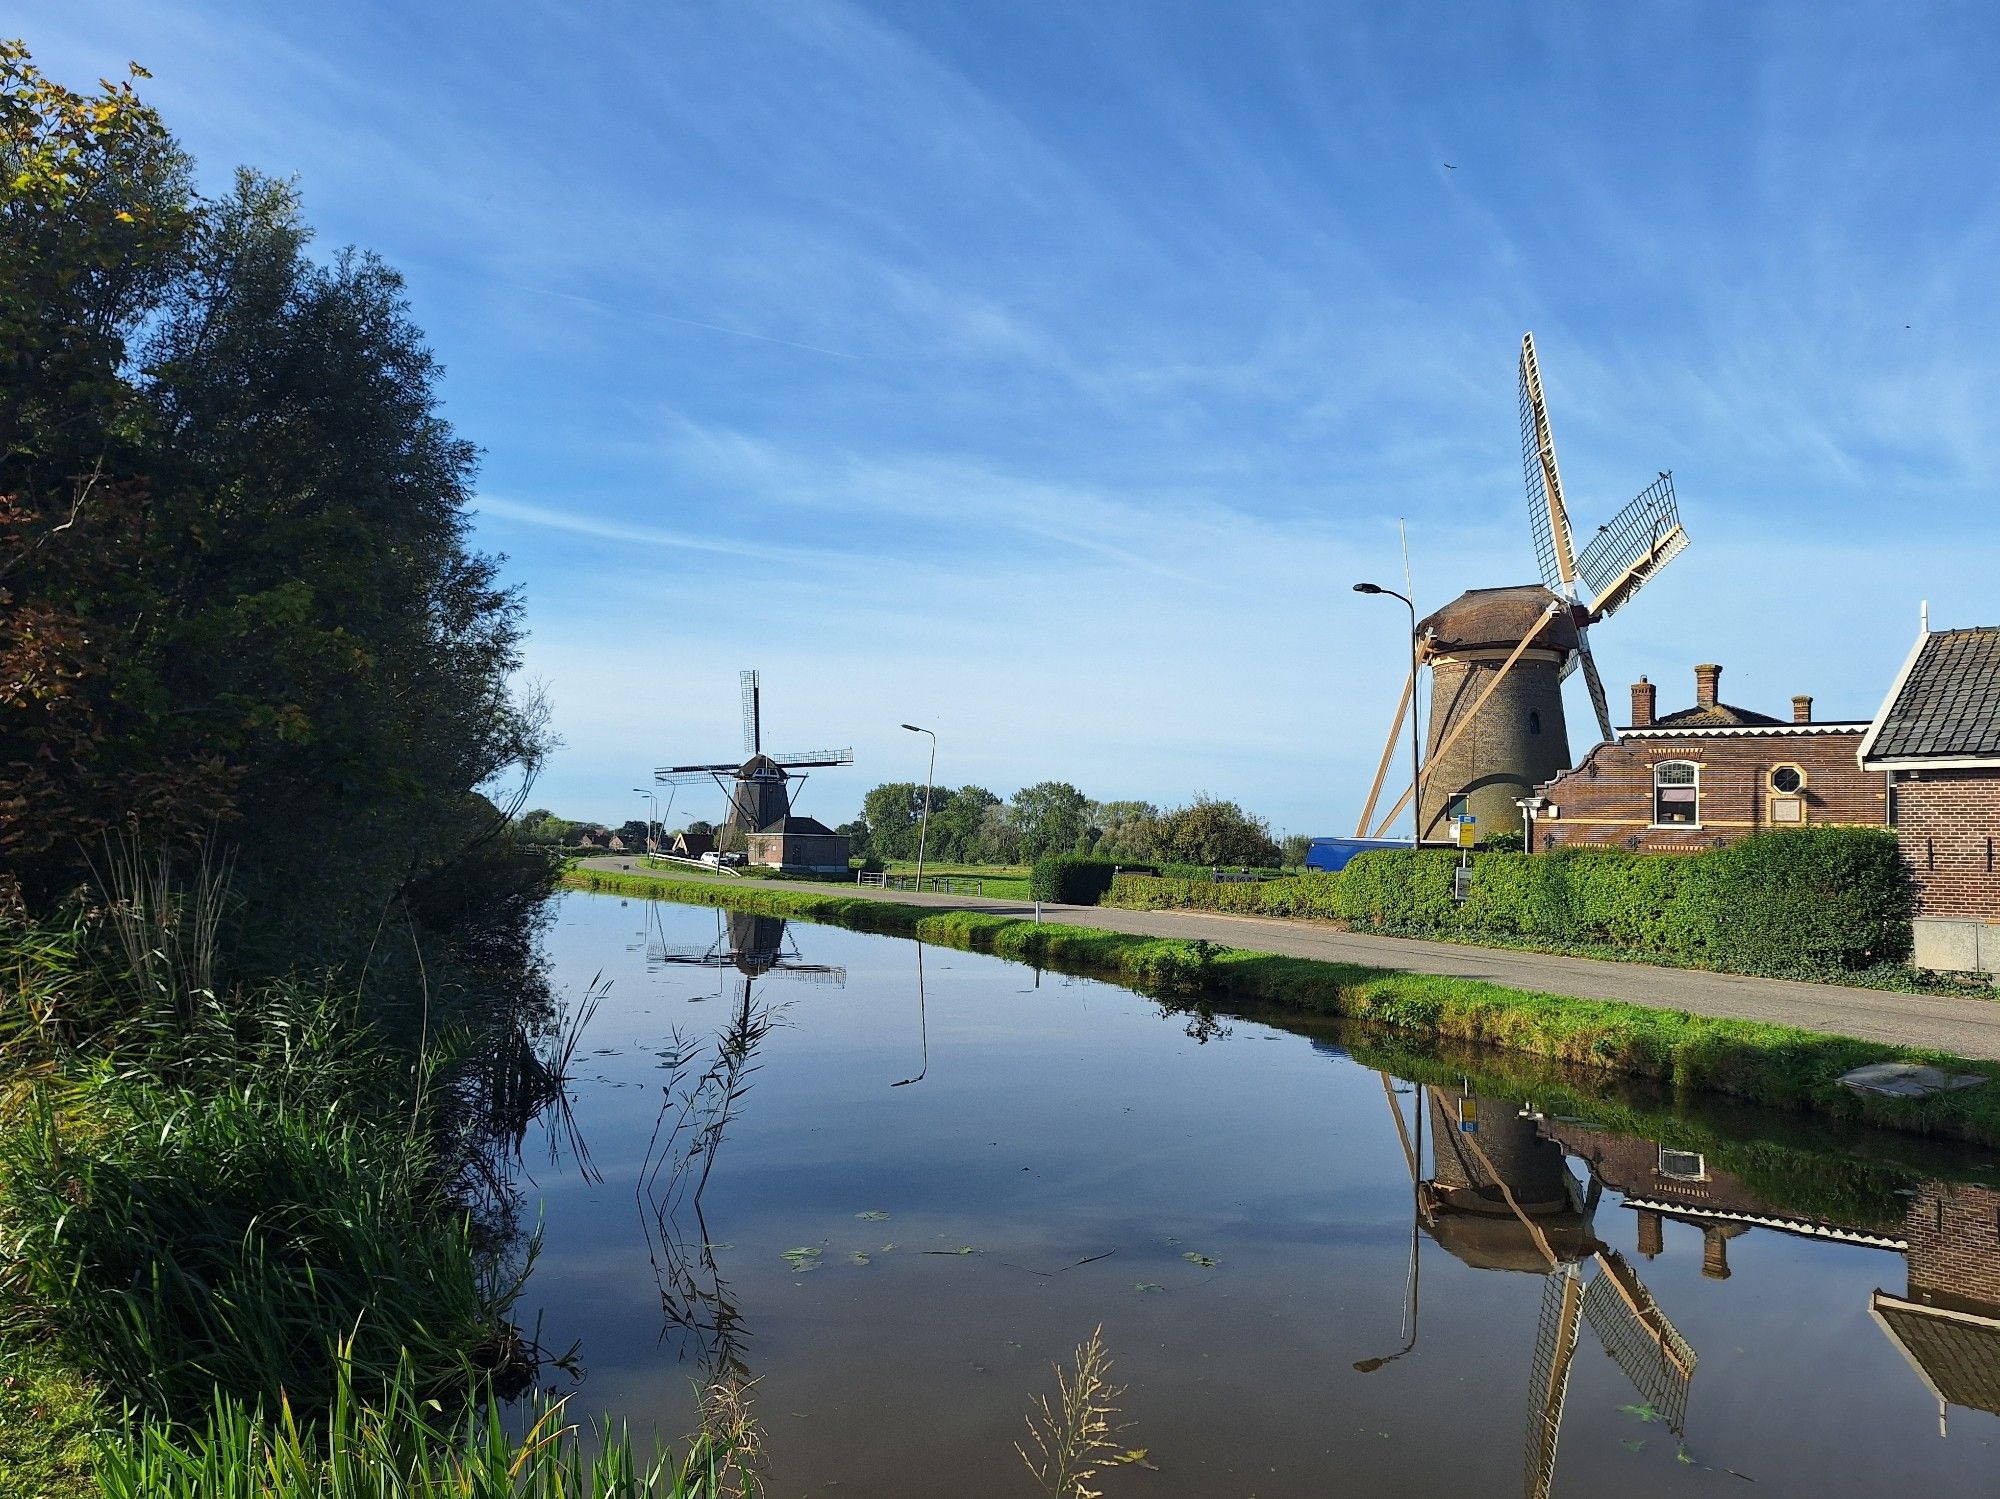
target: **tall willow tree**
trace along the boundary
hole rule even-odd
[[[231,855],[240,896],[241,949],[252,969],[350,960],[402,923],[475,949],[509,945],[546,888],[546,860],[516,842],[483,788],[530,779],[546,747],[539,714],[508,694],[520,640],[520,602],[466,538],[475,452],[437,413],[438,368],[410,319],[400,277],[372,255],[314,258],[294,190],[245,172],[219,201],[196,196],[188,162],[127,82],[81,96],[49,84],[18,46],[0,52],[0,358],[0,743],[0,869],[32,904],[60,900],[108,837],[162,846],[206,841]]]

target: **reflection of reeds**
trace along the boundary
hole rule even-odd
[[[1056,1365],[1057,1395],[1053,1402],[1046,1396],[1038,1397],[1027,1419],[1031,1449],[1017,1444],[1017,1452],[1050,1499],[1099,1499],[1101,1492],[1087,1486],[1100,1468],[1117,1449],[1113,1439],[1120,1427],[1111,1424],[1123,1389],[1109,1384],[1110,1357],[1103,1343],[1101,1326],[1076,1350],[1074,1375]]]
[[[675,1032],[662,1063],[670,1073],[638,1185],[644,1226],[667,1325],[695,1343],[711,1390],[740,1390],[748,1383],[740,1315],[719,1272],[702,1208],[702,1198],[724,1134],[749,1089],[757,1048],[774,1022],[769,1008],[752,1004],[747,991],[705,1065],[699,1066],[705,1047]],[[679,1220],[683,1210],[692,1216],[692,1238]]]

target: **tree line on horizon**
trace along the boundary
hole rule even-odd
[[[835,830],[850,838],[855,857],[879,861],[916,859],[921,835],[927,859],[939,863],[1022,864],[1052,852],[1069,852],[1130,862],[1270,867],[1302,863],[1308,838],[1273,839],[1268,822],[1232,802],[1198,794],[1186,805],[1167,809],[1143,800],[1096,801],[1069,783],[1049,780],[1019,789],[1007,800],[981,785],[931,788],[928,832],[923,831],[925,786],[907,781],[880,784],[865,794],[859,816]],[[663,830],[637,818],[618,826],[566,820],[538,807],[520,817],[521,835],[536,843],[573,844],[587,833],[613,832],[630,848]],[[678,831],[715,832],[711,822],[696,820]]]

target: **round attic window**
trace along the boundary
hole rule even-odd
[[[1769,777],[1769,783],[1772,790],[1782,795],[1794,795],[1805,787],[1807,778],[1804,771],[1799,765],[1783,764],[1773,768]]]

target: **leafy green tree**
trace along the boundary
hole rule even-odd
[[[519,659],[520,603],[466,539],[475,454],[438,412],[438,368],[409,318],[399,277],[374,257],[347,252],[317,262],[292,188],[247,174],[218,202],[193,197],[187,160],[126,84],[84,97],[50,86],[15,44],[0,46],[0,632],[0,868],[33,904],[56,899],[84,874],[84,852],[122,834],[152,847],[213,839],[257,898],[237,906],[233,947],[247,971],[359,960],[395,912],[472,950],[515,942],[549,884],[549,860],[519,837],[514,817],[549,745],[545,711],[507,687]]]
[[[893,782],[876,786],[864,795],[860,817],[869,827],[871,852],[882,859],[912,859],[916,856],[919,824],[923,806],[924,788],[919,782]]]
[[[1281,861],[1284,867],[1295,868],[1303,866],[1312,841],[1308,835],[1292,834],[1281,839]]]
[[[1159,808],[1144,800],[1122,800],[1092,804],[1091,821],[1098,835],[1090,852],[1100,857],[1138,862],[1157,858]]]
[[[981,836],[986,810],[1002,805],[1000,798],[988,789],[973,784],[953,790],[939,790],[934,796],[930,822],[929,845],[932,857],[939,862],[978,862],[982,860]]]
[[[1072,850],[1089,825],[1089,800],[1080,790],[1066,783],[1050,781],[1017,790],[1011,802],[1011,819],[1019,838],[1017,858],[1030,862],[1047,852]]]
[[[1020,861],[1020,838],[1009,808],[1004,804],[988,805],[982,812],[976,845],[976,862],[995,864],[1014,864]]]
[[[1199,794],[1190,805],[1164,813],[1158,823],[1158,846],[1162,859],[1173,862],[1216,865],[1277,866],[1281,852],[1272,839],[1266,822],[1247,813],[1235,802],[1215,800]]]

